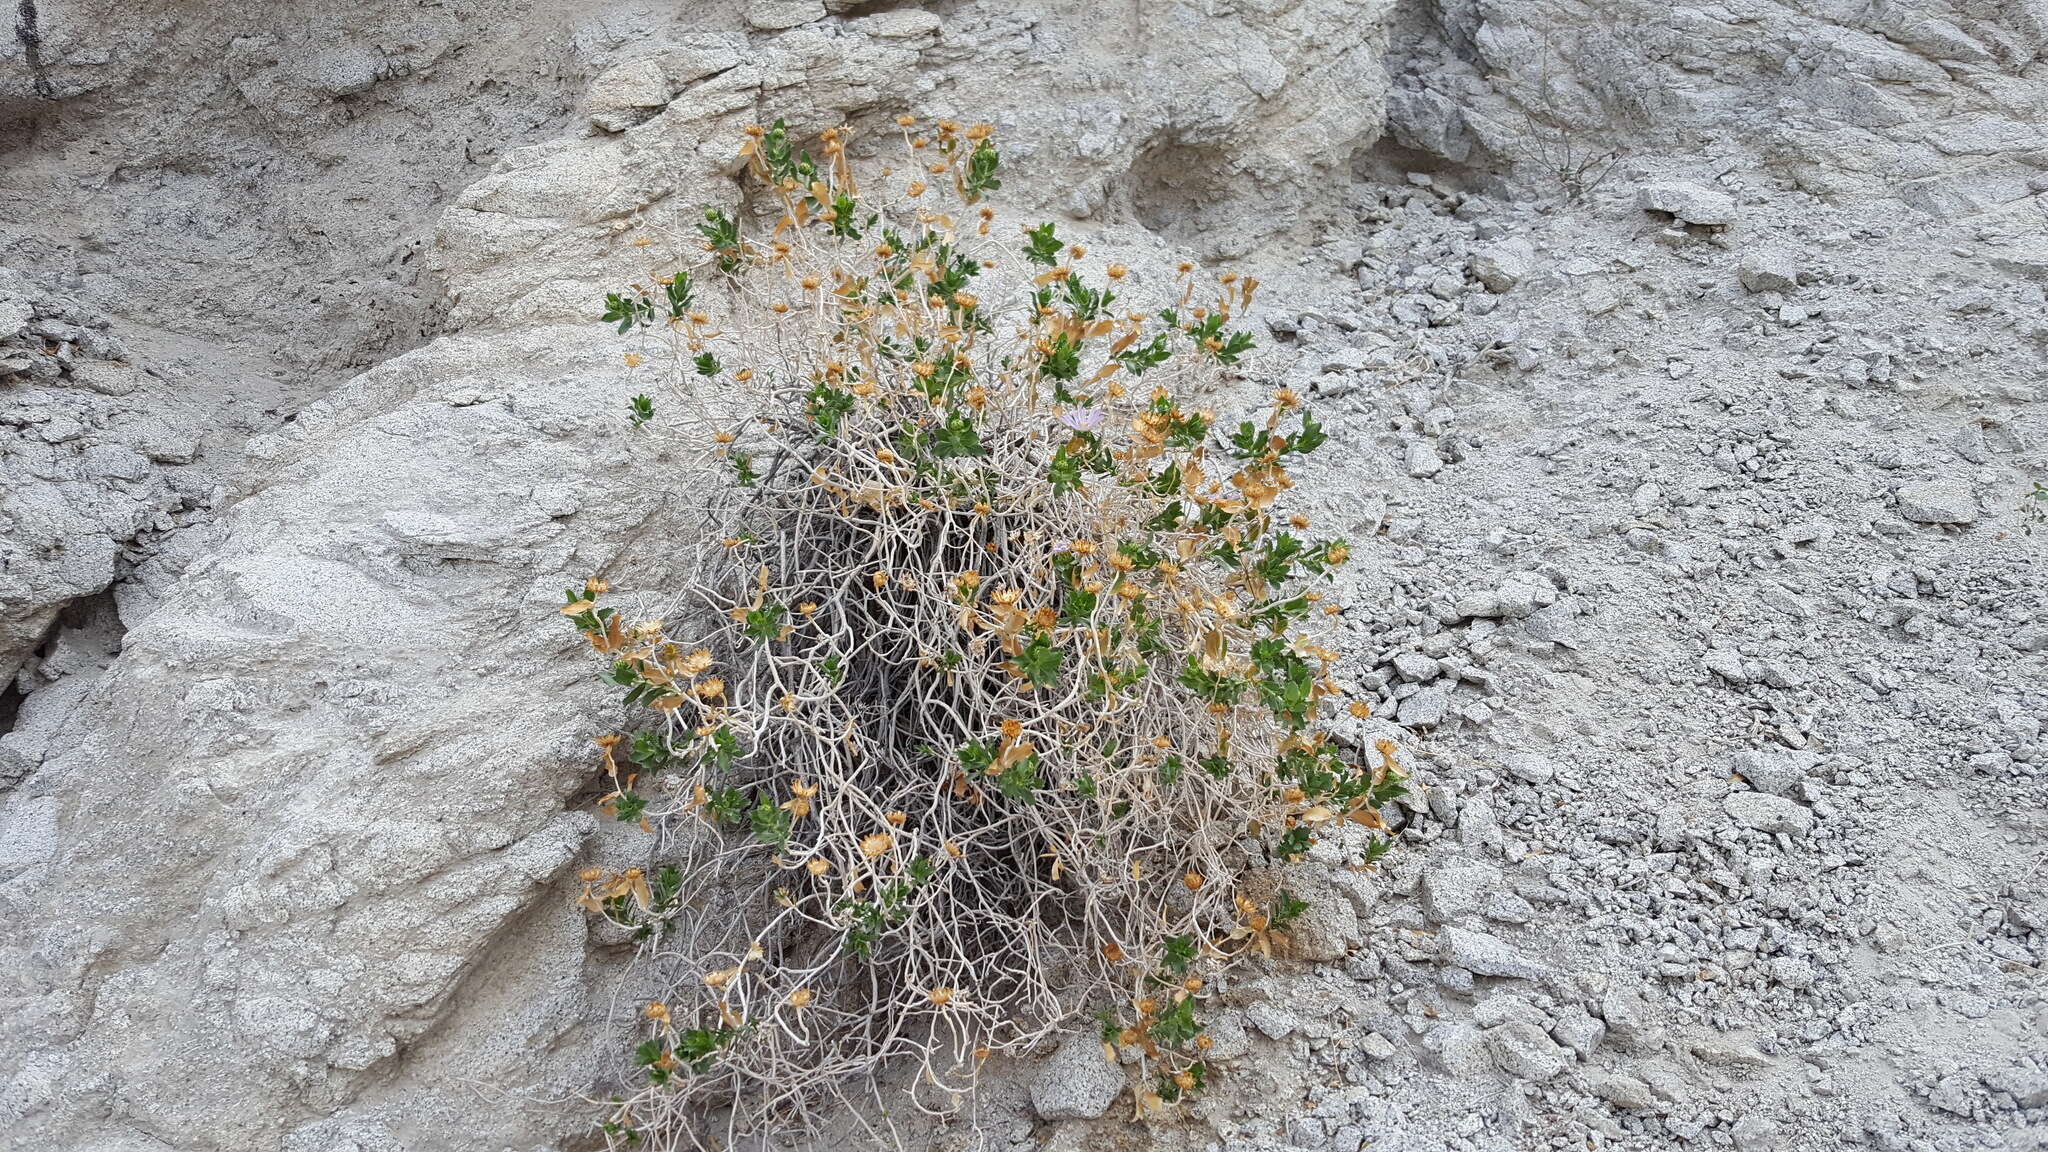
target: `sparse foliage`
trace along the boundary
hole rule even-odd
[[[690,584],[656,610],[618,608],[601,580],[567,592],[561,609],[605,660],[604,676],[645,725],[599,739],[608,814],[659,836],[658,868],[586,869],[583,906],[636,935],[661,997],[645,1005],[625,1093],[601,1124],[615,1145],[679,1146],[738,1131],[803,1124],[815,1102],[893,1060],[911,1063],[920,1106],[945,1108],[992,1053],[1023,1053],[1092,1010],[1108,1045],[1137,1055],[1140,1109],[1167,1107],[1207,1083],[1202,1008],[1214,969],[1250,949],[1269,950],[1305,906],[1283,892],[1270,907],[1247,896],[1247,872],[1309,849],[1318,832],[1346,820],[1378,830],[1378,807],[1403,791],[1391,746],[1349,751],[1316,725],[1335,659],[1308,630],[1334,608],[1313,587],[1349,554],[1279,511],[1294,463],[1324,444],[1323,428],[1283,389],[1260,418],[1223,432],[1197,399],[1253,350],[1238,322],[1258,285],[1230,275],[1206,289],[1184,265],[1174,307],[1143,313],[1120,308],[1121,265],[1090,275],[1049,224],[1004,228],[982,198],[1002,185],[991,131],[942,122],[926,133],[900,119],[911,162],[876,196],[855,179],[842,132],[826,132],[814,157],[779,124],[752,131],[742,150],[749,175],[780,207],[773,228],[750,237],[735,213],[712,207],[698,228],[707,267],[607,295],[603,317],[666,363],[690,410],[737,405],[701,427],[656,422],[650,431],[696,437],[726,469]]]
[[[1520,144],[1525,151],[1523,159],[1537,170],[1545,180],[1554,183],[1558,192],[1567,203],[1577,203],[1599,189],[1616,169],[1622,156],[1618,149],[1601,147],[1570,127],[1545,122],[1525,112],[1521,116]]]

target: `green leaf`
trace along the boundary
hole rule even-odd
[[[1060,618],[1062,623],[1073,625],[1084,624],[1091,619],[1099,603],[1099,595],[1084,588],[1076,587],[1067,590],[1061,599]]]
[[[1056,265],[1065,244],[1056,236],[1054,223],[1042,223],[1037,229],[1026,229],[1027,242],[1024,251],[1027,261],[1049,267]]]
[[[999,154],[989,139],[985,138],[978,142],[968,159],[967,171],[963,180],[966,202],[971,203],[978,201],[985,192],[999,190],[1002,184],[997,176],[1000,163]]]
[[[756,840],[779,850],[785,846],[792,829],[792,818],[789,811],[776,805],[769,796],[763,794],[759,799],[751,814],[752,831]]]
[[[632,427],[636,429],[642,427],[654,417],[654,403],[651,397],[643,394],[632,397],[629,401],[629,415]]]
[[[762,136],[759,153],[774,181],[793,180],[798,189],[807,189],[817,178],[816,163],[809,153],[792,154],[785,122],[779,117]]]
[[[988,454],[974,425],[961,410],[954,409],[932,437],[932,452],[939,459],[980,457]]]
[[[1122,1025],[1113,1010],[1103,1009],[1096,1012],[1096,1018],[1100,1026],[1100,1033],[1103,1044],[1115,1044],[1122,1031]]]
[[[750,610],[746,613],[742,631],[746,637],[764,643],[780,638],[788,610],[780,604],[766,603],[762,607]]]
[[[664,737],[655,731],[644,730],[635,734],[628,751],[629,758],[645,772],[651,772],[666,766],[672,755]],[[627,670],[631,673],[631,665],[627,663]]]
[[[1057,496],[1081,489],[1084,485],[1080,460],[1068,453],[1066,447],[1062,446],[1056,452],[1048,470],[1048,478]]]
[[[729,729],[721,727],[712,734],[712,750],[710,754],[710,760],[713,765],[721,769],[729,769],[740,755],[741,750],[738,740]]]
[[[1288,451],[1296,453],[1307,453],[1315,450],[1327,442],[1328,438],[1323,426],[1314,419],[1312,414],[1304,410],[1302,419],[1303,423],[1302,431],[1290,439]]]
[[[665,910],[680,893],[682,882],[682,872],[673,865],[662,866],[657,874],[652,889],[656,908]]]
[[[670,319],[680,320],[685,317],[694,298],[693,285],[687,272],[678,271],[664,287],[668,312]]]
[[[1026,803],[1032,800],[1041,783],[1038,773],[1040,762],[1038,755],[1034,752],[1012,763],[995,778],[999,791],[1004,798],[1014,803]]]
[[[962,747],[958,752],[958,756],[963,766],[970,775],[982,774],[994,761],[994,754],[982,741],[974,741]]]
[[[1037,631],[1029,643],[1020,652],[1016,660],[1017,667],[1027,681],[1039,688],[1048,688],[1057,684],[1065,652],[1056,646],[1048,632]]]
[[[621,334],[629,333],[635,326],[651,322],[654,308],[653,301],[637,293],[630,295],[609,292],[605,297],[606,309],[602,318],[606,323],[616,323]]]
[[[723,211],[714,207],[707,207],[704,212],[704,222],[697,225],[697,230],[705,239],[707,247],[715,254],[719,270],[730,275],[740,267],[743,249],[736,220]]]
[[[1299,826],[1287,831],[1280,839],[1275,849],[1276,854],[1284,858],[1297,856],[1307,852],[1314,842],[1313,837],[1307,828]]]
[[[1131,348],[1117,355],[1116,360],[1133,376],[1140,376],[1169,359],[1171,354],[1166,333],[1158,333],[1150,343]]]
[[[1201,1031],[1201,1025],[1194,1015],[1194,998],[1190,996],[1181,999],[1157,1019],[1150,1029],[1152,1037],[1159,1043],[1169,1048],[1178,1048],[1191,1044]]]
[[[1075,320],[1085,324],[1096,319],[1110,307],[1116,297],[1106,289],[1098,291],[1087,288],[1078,274],[1067,276],[1064,285],[1064,293]]]
[[[1080,345],[1074,341],[1068,333],[1062,332],[1054,337],[1040,369],[1042,376],[1058,381],[1070,381],[1076,379],[1080,370]],[[1067,403],[1072,399],[1063,393],[1055,398]]]
[[[855,406],[855,397],[850,393],[821,382],[813,387],[807,397],[806,413],[819,429],[822,436],[829,438],[838,435],[843,419]]]
[[[713,1056],[738,1036],[738,1030],[731,1028],[713,1029],[692,1029],[681,1032],[675,1054],[690,1065],[693,1071],[700,1073],[708,1070]]]
[[[830,224],[832,234],[836,237],[858,240],[862,234],[858,216],[857,205],[851,195],[842,190],[835,194],[830,205],[832,216]]]
[[[707,807],[713,818],[722,825],[742,823],[746,817],[750,797],[746,790],[738,788],[722,788],[710,791]]]
[[[1188,656],[1180,675],[1180,683],[1208,702],[1226,705],[1235,705],[1241,697],[1245,684],[1241,681],[1218,672],[1211,672],[1203,668],[1197,658]]]

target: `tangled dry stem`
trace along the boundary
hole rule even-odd
[[[1376,827],[1376,805],[1397,789],[1390,756],[1343,762],[1312,724],[1332,659],[1294,626],[1323,606],[1281,585],[1343,559],[1341,544],[1316,544],[1295,567],[1257,569],[1282,535],[1271,506],[1288,484],[1279,422],[1296,404],[1283,394],[1250,451],[1218,468],[1210,414],[1180,409],[1228,372],[1236,348],[1201,322],[1241,313],[1255,285],[1235,280],[1199,302],[1188,273],[1179,308],[1160,316],[1113,313],[1069,292],[1081,252],[1037,244],[1045,271],[997,309],[959,285],[1014,260],[1018,234],[976,207],[975,157],[987,134],[943,124],[933,138],[906,136],[913,167],[876,182],[930,184],[885,206],[860,191],[837,132],[812,172],[781,148],[780,126],[749,139],[749,167],[782,212],[771,236],[712,251],[727,273],[689,279],[689,299],[638,326],[693,418],[676,427],[708,444],[732,479],[711,494],[693,579],[669,602],[616,613],[593,582],[566,607],[655,726],[634,737],[601,740],[614,788],[604,807],[658,834],[663,868],[586,871],[591,910],[642,930],[639,956],[664,990],[640,1012],[646,1040],[620,1078],[631,1094],[607,1107],[613,1137],[663,1149],[701,1142],[714,1114],[724,1135],[809,1124],[818,1104],[888,1065],[912,1067],[919,1108],[952,1110],[989,1055],[1030,1052],[1085,1010],[1105,1011],[1105,1042],[1137,1054],[1140,1112],[1200,1086],[1207,1043],[1192,1015],[1216,966],[1279,935],[1271,907],[1247,897],[1244,881],[1288,831],[1346,817]],[[1306,763],[1351,771],[1357,786],[1308,788],[1295,776]],[[632,300],[674,303],[670,282],[633,289]],[[1170,356],[1129,358],[1160,332]],[[698,310],[697,293],[720,296],[718,322]],[[1078,484],[1060,456],[1091,462]]]

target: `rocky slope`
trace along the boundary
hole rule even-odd
[[[1704,9],[1514,0],[1097,6],[756,1],[748,5],[363,7],[339,18],[279,6],[29,4],[0,60],[0,261],[0,672],[0,901],[4,901],[0,1129],[15,1148],[558,1149],[587,1135],[572,1097],[605,1068],[618,955],[587,936],[566,879],[578,862],[618,851],[578,802],[595,694],[546,605],[582,575],[660,582],[669,502],[605,443],[633,386],[590,308],[603,286],[648,270],[633,237],[687,234],[688,213],[727,192],[736,129],[781,115],[805,131],[910,112],[995,120],[1011,160],[1005,194],[1146,270],[1191,255],[1269,280],[1266,353],[1239,403],[1282,381],[1312,394],[1348,451],[1303,484],[1361,545],[1342,650],[1427,763],[1400,853],[1368,877],[1332,848],[1316,866],[1319,955],[1240,977],[1216,1031],[1229,1074],[1184,1123],[1131,1126],[1099,1060],[999,1070],[973,1111],[915,1141],[959,1148],[2015,1148],[2048,1121],[2041,759],[2048,694],[2048,524],[2030,531],[2029,484],[2048,477],[2045,24],[2038,5],[1754,3]]]

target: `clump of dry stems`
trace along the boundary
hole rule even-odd
[[[646,726],[598,739],[610,790],[600,807],[663,838],[656,867],[585,870],[585,905],[632,931],[662,993],[639,1008],[641,1038],[602,1126],[615,1142],[674,1148],[743,1131],[802,1127],[820,1101],[892,1064],[914,1068],[919,1106],[950,1108],[991,1053],[1026,1053],[1085,1013],[1098,1015],[1107,1051],[1133,1057],[1138,1111],[1168,1107],[1205,1084],[1202,1004],[1217,966],[1281,938],[1300,901],[1249,899],[1246,873],[1306,851],[1320,827],[1347,820],[1379,829],[1378,807],[1402,790],[1390,749],[1347,751],[1316,726],[1334,658],[1303,627],[1335,609],[1305,585],[1347,559],[1344,543],[1298,536],[1309,522],[1280,513],[1291,463],[1323,443],[1322,428],[1282,389],[1265,419],[1224,432],[1194,403],[1251,349],[1239,320],[1257,285],[1228,275],[1206,290],[1184,266],[1178,303],[1150,313],[1119,310],[1120,265],[1087,277],[1051,225],[1005,227],[982,199],[998,186],[999,153],[986,126],[901,121],[909,165],[857,183],[843,132],[825,132],[817,157],[794,149],[782,124],[750,131],[742,149],[749,175],[781,210],[773,228],[750,238],[732,214],[707,210],[699,265],[607,297],[607,319],[638,342],[627,361],[664,371],[721,472],[691,580],[657,611],[617,609],[601,581],[567,592],[565,607]],[[652,397],[639,397],[630,436],[663,434]],[[1025,264],[999,307],[976,290]]]

